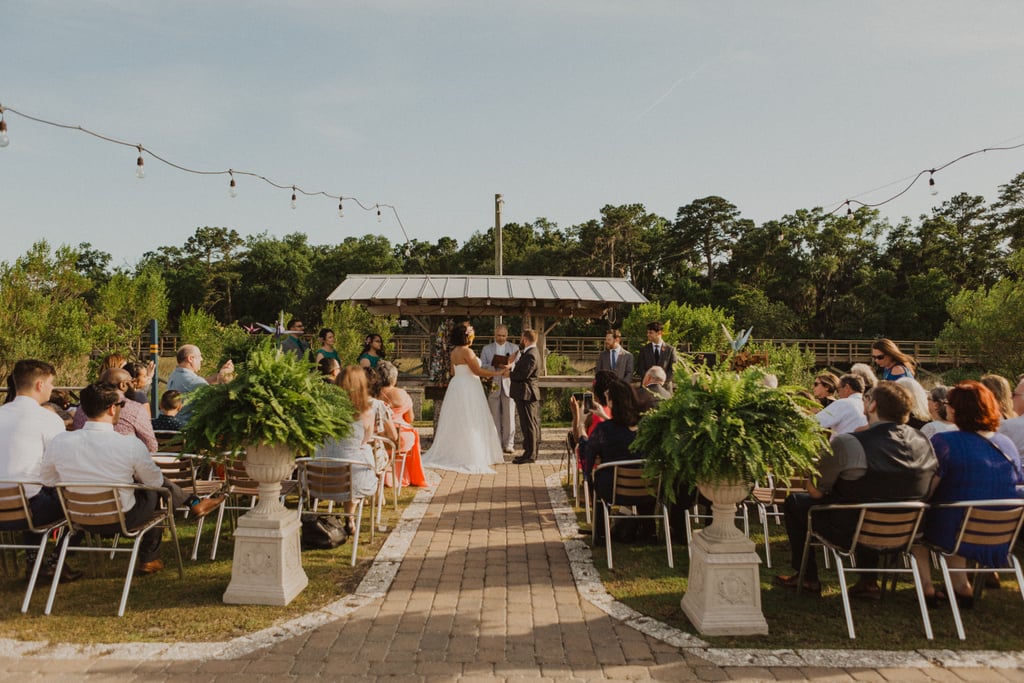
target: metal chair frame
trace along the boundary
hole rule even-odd
[[[911,551],[918,534],[927,505],[919,501],[837,504],[813,506],[808,510],[808,528],[799,573],[797,589],[798,593],[803,584],[806,566],[813,544],[823,546],[835,560],[849,637],[856,639],[846,578],[847,573],[872,574],[912,574],[926,637],[930,640],[934,638],[921,581],[921,571]],[[815,530],[813,526],[814,514],[837,510],[858,511],[858,519],[848,546],[836,543]],[[896,555],[903,560],[903,566],[857,567],[856,552],[859,547],[875,550],[883,555]]]
[[[86,545],[70,546],[71,533],[66,533],[63,539],[53,580],[44,613],[49,615],[52,610],[61,573],[68,552],[131,553],[117,616],[123,617],[138,556],[139,546],[145,533],[155,527],[161,526],[169,528],[178,565],[179,580],[184,578],[183,563],[168,490],[161,487],[105,482],[63,482],[55,486],[71,532],[83,532],[86,536]],[[120,495],[122,490],[153,490],[163,499],[163,509],[157,509],[147,521],[136,527],[128,527]],[[89,545],[89,541],[103,537],[93,528],[109,524],[118,524],[120,528],[109,548]],[[131,548],[120,547],[119,542],[121,537],[132,540]]]
[[[48,524],[36,525],[32,518],[29,498],[25,492],[25,485],[43,485],[38,482],[5,481],[0,481],[0,522],[21,526],[25,525],[20,529],[6,529],[5,533],[17,534],[26,531],[43,535],[38,545],[19,543],[14,541],[8,542],[0,541],[0,550],[36,550],[36,557],[29,577],[29,581],[21,607],[21,612],[26,614],[42,565],[45,560],[45,549],[48,540],[54,530],[59,530],[58,534],[63,534],[67,526],[67,519],[61,519]],[[55,542],[55,547],[59,546],[61,536],[57,535]],[[15,560],[15,571],[18,564]]]
[[[674,568],[674,563],[668,507],[662,500],[660,479],[652,482],[643,477],[644,459],[632,459],[599,464],[594,471],[595,478],[599,471],[611,468],[613,475],[612,498],[609,502],[595,496],[595,500],[600,502],[604,520],[606,552],[609,570],[613,568],[611,519],[661,519],[669,567]],[[660,508],[660,514],[638,515],[635,498],[647,498],[654,502],[656,510]],[[617,507],[631,508],[632,514],[612,514],[612,510]],[[596,539],[596,523],[592,532]]]
[[[353,468],[370,468],[366,463],[348,459],[316,458],[298,458],[296,462],[298,466],[300,495],[299,504],[300,515],[304,508],[310,512],[347,518],[352,521],[354,530],[351,561],[353,567],[356,563],[365,498],[354,496],[352,489],[353,483],[352,472]],[[334,504],[350,502],[355,503],[355,510],[351,513],[334,511]],[[319,510],[320,503],[325,501],[329,504],[326,513]],[[373,520],[371,514],[371,543],[373,536]]]
[[[949,602],[953,615],[959,639],[964,641],[966,637],[958,604],[952,590],[951,575],[955,573],[982,574],[993,574],[1002,569],[1013,569],[1020,594],[1024,599],[1024,574],[1019,561],[1012,552],[1024,524],[1024,499],[991,499],[986,500],[964,501],[933,505],[932,509],[962,509],[964,513],[953,547],[949,549],[926,543],[940,567],[949,596]],[[950,568],[947,558],[958,555],[962,543],[992,546],[1006,546],[1006,556],[1005,565],[1001,567],[984,567],[977,564],[963,568]],[[985,582],[975,580],[974,585],[974,596],[979,599]]]

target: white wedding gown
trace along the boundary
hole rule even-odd
[[[422,454],[422,463],[424,467],[474,474],[495,474],[491,465],[504,462],[502,448],[480,379],[470,369],[468,365],[455,365],[454,375],[447,388],[431,448]]]

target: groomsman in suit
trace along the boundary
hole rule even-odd
[[[612,372],[618,377],[628,383],[633,381],[634,361],[632,354],[621,346],[621,333],[617,328],[607,332],[605,336],[605,343],[606,349],[600,354],[595,371],[607,370]]]
[[[639,364],[638,373],[643,377],[651,367],[659,366],[665,371],[666,378],[664,384],[670,391],[673,386],[673,372],[677,357],[676,350],[670,345],[664,342],[662,337],[663,327],[662,323],[655,321],[647,324],[647,338],[649,343],[642,347],[639,353]]]
[[[491,379],[492,386],[488,394],[488,402],[504,452],[509,454],[513,451],[515,428],[515,404],[510,395],[511,380],[506,376],[498,376]],[[508,330],[506,325],[498,325],[494,331],[494,341],[483,348],[480,357],[481,367],[491,370],[500,370],[506,367],[511,356],[517,352],[519,347],[513,342],[508,341]]]
[[[540,356],[536,345],[537,335],[533,329],[523,329],[521,337],[522,351],[515,357],[509,372],[510,384],[510,394],[515,403],[520,429],[523,435],[524,454],[513,459],[514,464],[535,463],[539,452],[540,430],[540,389],[538,380],[540,363]]]

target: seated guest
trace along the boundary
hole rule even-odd
[[[921,428],[921,432],[930,439],[935,434],[958,429],[956,425],[950,418],[947,408],[949,387],[941,385],[932,388],[929,394],[928,401],[929,413],[931,420]]]
[[[997,374],[986,374],[981,376],[980,382],[988,388],[992,393],[999,407],[1001,418],[1005,420],[1017,417],[1019,413],[1015,410],[1014,395],[1009,382],[1005,377]]]
[[[1024,453],[1024,377],[1022,377],[1013,391],[1012,396],[1014,410],[1020,417],[1002,420],[998,431],[1007,436],[1013,441],[1019,452]]]
[[[814,417],[822,427],[831,431],[833,436],[852,432],[868,423],[864,413],[864,402],[862,394],[864,387],[860,377],[852,374],[847,374],[840,378],[837,393],[838,399],[817,413]]]
[[[326,382],[331,383],[335,383],[337,377],[341,371],[340,363],[337,359],[330,357],[322,357],[317,363],[321,378]]]
[[[817,375],[814,380],[812,391],[814,398],[820,403],[822,408],[828,407],[838,398],[836,395],[839,388],[839,377],[830,372],[826,372]]]
[[[337,384],[348,393],[355,413],[352,432],[349,436],[342,439],[330,439],[316,450],[313,457],[354,460],[363,463],[365,467],[352,466],[352,489],[354,497],[370,497],[376,492],[378,483],[374,453],[370,442],[375,430],[375,413],[368,387],[366,374],[361,366],[347,366],[339,376]],[[350,499],[344,503],[345,513],[352,513],[355,509],[355,503]],[[355,533],[351,521],[348,517],[345,524],[347,533]]]
[[[595,467],[603,463],[644,457],[631,451],[631,445],[636,436],[640,413],[632,387],[620,379],[614,377],[608,380],[604,401],[611,411],[612,416],[598,424],[588,437],[585,430],[583,408],[572,396],[570,403],[573,415],[573,434],[577,441],[586,477],[591,476]],[[595,494],[599,499],[608,500],[612,499],[613,475],[611,471],[602,471],[593,477]],[[595,538],[600,539],[604,537],[603,516],[595,515]]]
[[[423,487],[428,486],[421,463],[420,444],[420,436],[417,430],[413,427],[414,417],[412,398],[406,390],[397,387],[398,368],[387,360],[380,360],[376,369],[381,378],[383,385],[380,392],[380,397],[390,409],[395,424],[399,431],[400,447],[406,453],[405,474],[402,484]]]
[[[667,374],[662,366],[652,366],[646,372],[641,381],[641,387],[647,391],[641,392],[643,397],[642,406],[643,410],[654,408],[662,401],[668,398],[671,398],[672,394],[665,386],[667,379]]]
[[[137,483],[149,486],[171,486],[174,494],[174,504],[180,504],[184,497],[176,486],[165,481],[163,474],[139,439],[115,433],[114,426],[123,407],[131,404],[114,384],[95,383],[82,390],[80,411],[89,419],[81,429],[56,435],[44,451],[40,477],[45,485],[52,486],[62,481],[83,482]],[[159,502],[159,495],[153,490],[121,491],[121,501],[128,527],[142,524],[151,517]],[[161,571],[164,566],[159,554],[163,529],[158,527],[147,531],[139,547],[139,571],[145,575]],[[120,533],[120,526],[116,523],[93,528],[98,533]]]
[[[1000,422],[1000,408],[993,394],[980,382],[968,380],[961,382],[949,391],[947,409],[958,430],[936,434],[932,439],[939,467],[934,476],[930,503],[1013,498],[1017,497],[1017,486],[1024,482],[1018,450],[1009,438],[996,432]],[[954,509],[930,509],[925,516],[923,532],[926,541],[942,548],[950,549],[955,545],[956,535],[965,511]],[[1006,548],[997,551],[990,546],[962,543],[959,554],[948,559],[950,568],[964,568],[968,559],[989,567],[1003,566],[1006,556]],[[926,598],[935,603],[945,599],[933,586],[928,568],[929,552],[925,546],[915,546],[914,553],[922,569],[922,585]],[[953,591],[961,608],[970,608],[973,604],[973,591],[966,574],[955,573],[951,575],[953,585],[945,588]]]
[[[39,486],[44,449],[57,435],[65,433],[65,425],[58,416],[41,406],[50,400],[56,372],[53,366],[43,361],[32,359],[24,359],[16,362],[8,381],[11,401],[0,407],[0,480],[24,482],[32,518],[37,525],[45,525],[63,518],[64,514],[55,491],[52,487]],[[14,523],[0,522],[0,530],[23,531],[23,544],[37,546],[43,538]],[[70,568],[65,563],[62,573],[61,581],[70,581],[81,577],[81,572]],[[37,556],[35,550],[27,550],[26,555],[26,578],[28,578]],[[41,574],[52,578],[55,571],[56,557],[51,557]]]
[[[919,430],[931,421],[931,417],[928,405],[928,393],[914,377],[904,376],[896,380],[909,391],[913,399],[911,411],[907,424],[912,427]]]
[[[150,375],[149,368],[146,364],[133,362],[126,363],[123,369],[128,372],[131,377],[132,384],[125,393],[126,398],[148,406],[150,401],[147,393],[150,383]]]
[[[824,455],[819,462],[820,477],[816,485],[808,485],[808,492],[791,493],[784,502],[784,518],[791,549],[791,565],[799,572],[806,537],[808,512],[813,505],[919,500],[927,495],[932,477],[938,465],[931,443],[918,431],[906,425],[912,402],[909,392],[896,382],[883,381],[878,383],[866,401],[869,426],[866,430],[834,436],[831,442],[832,452]],[[814,527],[836,543],[848,543],[857,523],[857,511],[844,511],[817,514],[814,518]],[[821,589],[814,552],[810,553],[806,567],[803,589],[817,594]],[[852,595],[879,596],[876,580],[862,578],[851,590]],[[799,582],[799,573],[790,576],[776,576],[776,583],[795,589]],[[870,558],[858,559],[860,566],[870,566]]]
[[[183,398],[180,392],[173,390],[168,390],[162,394],[159,405],[160,413],[157,417],[152,419],[152,426],[155,431],[180,431],[185,426],[185,422],[178,417],[183,405]]]
[[[159,449],[148,408],[135,401],[131,401],[118,411],[118,416],[114,423],[114,429],[117,433],[138,438],[146,447],[150,453],[155,453]],[[112,384],[115,388],[123,393],[131,387],[131,377],[128,372],[120,368],[105,370],[100,377],[100,382]],[[73,423],[73,429],[80,429],[86,424],[87,416],[81,409],[75,412]]]
[[[878,383],[878,378],[873,369],[867,363],[855,363],[851,366],[849,374],[854,374],[861,378],[863,389],[866,391],[873,388]]]

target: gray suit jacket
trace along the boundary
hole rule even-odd
[[[627,382],[633,381],[634,365],[634,359],[631,353],[620,347],[614,369],[611,363],[611,351],[607,349],[600,354],[596,368],[596,371],[607,370],[614,372],[614,374]]]

